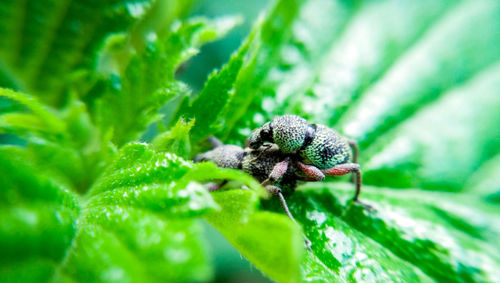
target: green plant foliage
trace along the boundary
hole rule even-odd
[[[181,157],[188,157],[191,151],[191,145],[189,137],[189,133],[192,128],[194,124],[195,120],[187,122],[181,119],[175,125],[171,130],[160,134],[154,139],[152,143],[157,150],[167,152],[174,152]]]
[[[149,1],[122,1],[118,0],[100,1],[67,1],[53,0],[48,2],[16,1],[3,2],[0,10],[2,15],[0,23],[0,27],[3,36],[0,42],[0,52],[3,62],[0,73],[0,81],[11,82],[5,86],[40,95],[41,100],[49,104],[60,104],[64,96],[63,90],[68,84],[71,79],[68,73],[79,67],[90,68],[92,63],[93,53],[104,37],[111,32],[125,31],[141,16],[148,10],[151,5]]]
[[[218,192],[213,194],[214,199],[222,207],[222,211],[208,216],[208,221],[215,227],[247,258],[270,277],[281,282],[300,282],[299,266],[303,251],[302,247],[303,241],[297,226],[284,215],[266,212],[259,212],[255,211],[258,200],[257,196],[249,191],[233,190],[235,191]]]
[[[252,265],[276,282],[493,282],[500,278],[499,226],[500,110],[500,3],[488,0],[470,1],[437,0],[405,1],[276,0],[260,17],[247,37],[221,69],[211,73],[199,94],[192,94],[190,87],[176,78],[176,73],[190,70],[186,63],[207,43],[223,37],[242,21],[240,17],[225,16],[215,19],[186,16],[193,1],[75,1],[53,0],[43,3],[36,1],[6,1],[0,7],[0,282],[204,282],[213,279],[213,264],[201,222],[212,224]],[[255,179],[236,169],[218,168],[209,162],[197,163],[188,160],[206,147],[206,138],[215,135],[227,142],[242,145],[251,131],[278,114],[299,114],[313,123],[325,124],[359,141],[364,183],[361,200],[374,209],[352,202],[353,184],[332,181],[303,184],[287,201],[300,226],[286,217],[277,199],[269,195]],[[229,180],[221,190],[210,193],[203,184]],[[152,134],[155,125],[158,130],[150,143],[139,142]],[[304,248],[304,234],[312,243],[311,251]]]
[[[394,187],[418,187],[434,189],[440,188],[454,190],[460,190],[467,179],[481,163],[488,159],[497,152],[500,145],[500,133],[497,126],[498,115],[495,110],[500,108],[500,97],[495,94],[495,89],[500,87],[500,64],[485,69],[469,81],[451,90],[426,108],[393,129],[392,132],[381,138],[368,149],[365,156],[370,156],[365,167],[369,172],[366,176],[365,180],[371,183],[378,183],[373,178],[381,179],[379,172],[393,176],[390,185]],[[418,176],[410,176],[410,171],[418,172]],[[436,120],[436,113],[443,118]],[[425,127],[430,124],[434,125],[430,128]],[[390,168],[399,168],[394,171]]]
[[[192,138],[194,142],[200,141],[202,138],[206,138],[209,133],[214,133],[217,129],[216,125],[217,119],[231,97],[230,92],[243,63],[243,58],[246,54],[248,46],[244,44],[240,51],[231,58],[229,63],[218,73],[214,72],[210,75],[202,92],[190,103],[188,102],[189,98],[188,96],[185,97],[176,115],[182,119],[194,119],[195,123],[192,132]]]
[[[497,179],[500,177],[497,173],[500,168],[500,155],[496,155],[496,156],[487,162],[482,165],[478,171],[473,174],[467,182],[466,189],[472,193],[480,195],[483,198],[487,200],[499,203],[500,201],[500,184]]]
[[[199,18],[180,22],[174,22],[171,33],[163,36],[151,31],[146,36],[142,50],[129,44],[130,38],[126,35],[114,35],[108,38],[100,57],[98,72],[103,79],[90,91],[86,99],[92,107],[90,111],[94,114],[95,120],[102,124],[101,128],[113,130],[113,141],[118,145],[137,139],[148,125],[159,120],[161,117],[158,113],[159,108],[167,101],[182,92],[182,85],[174,79],[174,74],[179,65],[197,53],[198,48],[203,44],[224,35],[228,31],[237,24],[239,18],[224,18],[214,22]],[[137,92],[143,95],[137,96]],[[188,114],[186,118],[192,118]]]

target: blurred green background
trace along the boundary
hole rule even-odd
[[[243,22],[233,30],[225,37],[217,41],[205,45],[201,48],[199,53],[190,60],[178,75],[179,79],[183,80],[194,88],[194,93],[198,93],[202,88],[209,73],[215,68],[221,68],[223,64],[227,62],[231,54],[236,51],[241,44],[243,40],[247,37],[254,22],[257,18],[264,10],[270,2],[269,0],[241,1],[227,1],[217,0],[213,1],[203,0],[194,2],[192,9],[191,16],[204,16],[213,18],[225,15],[241,15],[243,18]]]

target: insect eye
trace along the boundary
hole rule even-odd
[[[272,135],[272,131],[267,127],[263,127],[260,132],[260,137],[262,141],[266,141],[271,142],[273,141]]]

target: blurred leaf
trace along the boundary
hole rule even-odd
[[[217,128],[216,122],[221,113],[225,108],[231,97],[230,91],[243,63],[243,59],[248,48],[246,44],[234,55],[233,55],[227,65],[222,68],[220,72],[214,71],[208,78],[205,86],[199,95],[190,103],[185,99],[174,117],[180,117],[186,119],[194,119],[195,123],[192,132],[192,138],[193,142],[197,142],[215,132]]]
[[[494,48],[500,43],[500,29],[496,28],[500,25],[500,3],[491,1],[478,1],[473,3],[465,1],[452,9],[428,32],[375,84],[364,94],[362,99],[345,115],[340,123],[346,134],[358,139],[363,145],[374,141],[375,137],[379,136],[390,127],[413,114],[421,107],[434,100],[447,90],[455,85],[461,84],[473,77],[476,73],[489,66],[500,59],[500,55]]]
[[[500,98],[495,92],[500,86],[500,63],[485,70],[466,83],[450,91],[415,115],[399,125],[386,135],[379,137],[377,141],[362,154],[369,157],[364,167],[368,171],[365,175],[365,182],[375,184],[383,183],[395,187],[416,187],[432,189],[460,190],[468,178],[479,166],[483,162],[499,151],[500,143],[500,130],[497,123],[499,115],[497,111],[500,107]],[[390,175],[390,180],[380,181]]]
[[[161,118],[158,111],[163,104],[177,95],[182,95],[186,93],[182,84],[175,80],[174,75],[179,65],[197,53],[200,46],[223,35],[238,23],[238,18],[225,18],[212,21],[200,18],[174,22],[169,33],[163,34],[149,32],[144,40],[144,49],[136,49],[129,44],[129,38],[125,35],[115,35],[108,38],[105,46],[100,54],[98,70],[103,79],[86,95],[85,99],[91,106],[90,111],[103,129],[113,129],[113,141],[120,146],[127,142],[137,139],[147,126]]]
[[[24,106],[13,111],[0,114],[0,132],[14,134],[24,139],[26,143],[26,148],[37,162],[45,163],[46,169],[73,184],[75,190],[85,191],[94,178],[101,172],[103,165],[98,163],[105,160],[110,156],[105,152],[109,149],[109,145],[101,144],[96,140],[98,131],[91,122],[85,105],[80,101],[71,98],[65,108],[57,110],[43,104],[36,97],[6,89],[0,89],[0,96],[6,97],[12,102]],[[96,153],[101,156],[95,158]]]
[[[284,215],[267,212],[254,212],[258,200],[255,194],[250,191],[238,190],[230,191],[213,193],[213,197],[222,208],[222,212],[215,213],[208,216],[207,220],[223,234],[230,243],[234,246],[259,269],[267,274],[271,278],[279,282],[300,282],[299,266],[303,251],[303,239],[297,226]]]
[[[62,133],[65,129],[65,124],[57,117],[45,106],[39,102],[35,97],[8,89],[0,88],[0,97],[5,97],[14,102],[25,106],[32,114],[15,112],[11,113],[0,113],[0,129],[8,129],[6,130],[22,134],[24,132],[33,132],[40,131],[50,133]]]
[[[0,150],[0,183],[2,187],[0,194],[0,248],[2,252],[2,260],[0,264],[0,277],[5,283],[20,280],[27,282],[46,282],[52,275],[56,267],[63,259],[67,249],[76,233],[76,222],[79,211],[79,202],[77,196],[69,191],[67,184],[58,180],[39,167],[26,151],[20,148],[3,146]]]
[[[496,155],[485,163],[475,172],[472,175],[466,184],[465,189],[473,194],[477,194],[482,198],[495,203],[500,204],[500,176],[498,173],[500,169],[500,155]]]
[[[189,133],[194,124],[194,120],[187,122],[181,119],[172,127],[170,131],[162,133],[155,137],[152,143],[156,150],[160,151],[169,152],[173,152],[181,157],[186,158],[190,156],[191,147],[189,137]]]
[[[358,11],[344,11],[333,7],[329,8],[344,18],[350,16],[350,21],[341,21],[329,20],[329,25],[335,25],[336,29],[343,28],[345,29],[334,34],[325,34],[324,38],[332,38],[333,42],[316,39],[316,33],[329,33],[328,29],[320,29],[305,19],[301,25],[307,36],[296,34],[306,47],[306,51],[296,55],[298,58],[293,61],[290,69],[279,73],[279,77],[273,79],[271,83],[280,83],[276,96],[283,100],[282,104],[273,105],[274,111],[299,111],[317,122],[334,125],[341,116],[352,107],[352,103],[357,99],[395,63],[413,45],[420,40],[430,27],[444,15],[457,1],[438,1],[428,0],[416,2],[415,1],[388,1],[367,2],[360,6]],[[316,13],[326,13],[320,5],[311,5]],[[287,80],[287,87],[282,84],[279,80]],[[291,46],[289,52],[297,53]],[[309,72],[309,67],[314,70]],[[316,47],[319,51],[314,52]]]
[[[32,1],[11,1],[3,2],[0,8],[1,13],[0,28],[3,36],[0,40],[0,56],[3,60],[0,70],[0,82],[11,82],[8,86],[22,91],[40,95],[41,101],[50,105],[61,104],[64,97],[63,91],[70,83],[70,73],[76,68],[90,69],[94,61],[95,50],[101,44],[104,37],[113,32],[125,31],[132,25],[150,8],[151,4],[147,1],[122,1],[118,0],[102,1],[76,1],[53,0],[44,2]]]

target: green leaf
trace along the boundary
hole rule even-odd
[[[69,191],[68,185],[49,174],[46,170],[42,170],[23,148],[2,146],[0,150],[0,183],[2,187],[0,194],[0,247],[2,251],[2,258],[0,272],[0,278],[6,282],[21,280],[28,282],[41,282],[48,281],[57,265],[63,260],[67,249],[76,233],[75,226],[79,211],[79,202],[77,196]]]
[[[9,176],[2,174],[0,180],[5,187],[2,191],[2,200],[0,235],[4,259],[0,274],[7,282],[18,276],[25,276],[26,281],[90,281],[108,282],[129,280],[139,282],[206,280],[211,274],[211,268],[207,263],[208,258],[198,217],[219,209],[206,188],[193,181],[216,176],[242,181],[251,188],[258,186],[253,179],[242,174],[230,177],[228,172],[206,164],[195,165],[169,153],[157,153],[144,144],[131,144],[124,147],[118,154],[114,162],[96,183],[87,195],[82,197],[68,191],[68,186],[38,164],[27,149],[12,147],[0,147],[0,166],[2,172],[11,172]],[[40,262],[32,277],[26,277],[25,270]],[[26,269],[9,269],[13,261]]]
[[[396,187],[417,187],[434,189],[460,190],[468,177],[482,163],[498,152],[500,144],[500,133],[496,123],[498,116],[496,109],[500,108],[500,100],[495,91],[500,85],[500,63],[484,70],[466,83],[446,93],[439,99],[395,128],[389,133],[379,137],[377,142],[367,149],[363,155],[368,157],[364,167],[369,171],[365,175],[365,183],[383,183]],[[380,174],[392,176],[390,181],[380,182],[384,177]]]
[[[359,139],[364,144],[373,142],[374,138],[369,136],[375,131],[377,136],[398,122],[412,114],[418,109],[415,105],[425,105],[434,100],[451,87],[463,83],[471,78],[478,72],[500,59],[500,55],[494,50],[500,39],[500,29],[490,27],[499,25],[500,7],[498,3],[487,1],[479,1],[476,3],[462,2],[451,10],[404,55],[385,75],[364,94],[362,99],[345,115],[340,123],[346,134]],[[373,107],[373,100],[378,100],[377,107]]]
[[[484,204],[470,200],[470,196],[447,193],[412,191],[399,192],[380,188],[365,187],[364,197],[365,201],[370,200],[369,204],[374,206],[375,210],[367,213],[362,207],[345,204],[345,200],[352,195],[351,189],[345,186],[309,185],[296,197],[303,198],[307,196],[308,201],[302,202],[314,206],[326,205],[330,207],[329,211],[354,228],[403,259],[411,263],[438,281],[442,280],[451,281],[489,281],[497,276],[496,266],[498,261],[497,249],[490,250],[490,245],[498,236],[499,230],[494,223],[497,216],[491,213],[489,208]],[[342,202],[328,196],[335,186],[336,194],[341,194]],[[325,227],[320,223],[314,223],[315,227]],[[317,219],[324,219],[324,215],[320,215]],[[330,219],[328,212],[325,219]],[[472,206],[476,209],[466,209]]]
[[[0,123],[0,127],[5,129],[10,128],[14,131],[26,130],[31,131],[40,131],[52,133],[62,133],[65,129],[65,125],[58,117],[53,114],[51,110],[40,103],[35,97],[22,93],[13,91],[9,89],[0,88],[0,97],[5,97],[26,107],[32,114],[24,113],[2,113]]]
[[[466,183],[465,189],[473,194],[478,194],[480,197],[493,202],[500,203],[500,186],[499,177],[500,177],[497,173],[500,167],[500,155],[497,154],[496,156],[492,158],[482,165],[477,171],[473,173],[469,180]]]
[[[303,1],[297,1],[276,1],[264,17],[256,23],[249,36],[243,44],[241,48],[248,48],[245,63],[234,83],[234,94],[229,103],[222,119],[224,122],[224,134],[227,137],[237,121],[244,115],[253,99],[259,99],[257,89],[270,69],[277,61],[282,42],[287,40],[290,36],[292,27],[293,19],[298,16],[299,8]]]
[[[193,180],[233,180],[238,181],[246,186],[259,196],[265,198],[270,197],[266,190],[263,189],[259,182],[252,177],[238,170],[232,169],[222,168],[218,168],[212,163],[207,162],[203,162],[196,165],[191,171],[186,174],[186,177]]]
[[[53,0],[45,3],[29,1],[25,2],[11,1],[2,3],[1,9],[2,17],[0,21],[0,29],[3,35],[0,41],[0,55],[3,59],[3,63],[0,69],[0,81],[10,81],[12,85],[6,85],[26,92],[39,94],[42,101],[50,105],[61,104],[64,97],[63,89],[70,84],[71,78],[68,74],[78,68],[90,69],[94,61],[95,50],[101,44],[104,37],[113,32],[125,31],[134,24],[141,15],[139,11],[146,12],[151,5],[148,1],[137,1],[133,2],[125,1],[74,1]]]
[[[14,134],[24,139],[27,149],[36,161],[42,163],[55,174],[72,184],[77,191],[86,191],[93,180],[102,170],[103,165],[99,163],[105,160],[110,156],[106,153],[110,146],[99,142],[98,137],[98,131],[91,122],[85,105],[73,97],[69,98],[68,105],[61,109],[55,109],[40,102],[36,97],[6,89],[0,89],[0,96],[8,98],[10,102],[21,106],[17,109],[0,114],[0,132]]]
[[[223,234],[230,243],[258,268],[264,272],[271,278],[279,282],[296,282],[300,281],[299,265],[302,257],[303,249],[303,239],[298,227],[285,216],[267,212],[254,212],[258,199],[256,195],[250,191],[234,190],[223,192],[213,193],[214,200],[222,207],[222,211],[208,216],[207,220]]]
[[[94,120],[98,122],[102,128],[113,130],[113,141],[120,146],[130,141],[136,140],[149,124],[158,121],[162,117],[157,113],[161,106],[177,95],[186,93],[182,85],[174,79],[175,72],[181,63],[197,53],[200,46],[223,35],[238,23],[238,18],[226,18],[212,21],[205,19],[200,18],[183,21],[175,21],[167,34],[149,32],[144,40],[144,49],[139,49],[131,45],[127,35],[114,35],[108,38],[105,46],[100,54],[99,64],[97,69],[103,79],[87,95],[88,103],[93,106],[90,110],[93,114]]]
[[[179,120],[170,131],[162,133],[155,137],[152,143],[156,150],[161,151],[168,152],[172,152],[184,158],[189,157],[191,148],[189,137],[189,133],[194,124],[194,120],[187,122],[183,120]]]
[[[193,218],[213,211],[220,208],[212,199],[206,188],[192,181],[219,179],[225,179],[241,181],[250,188],[262,190],[256,181],[243,174],[236,174],[227,169],[220,169],[209,163],[192,164],[170,153],[156,153],[144,144],[130,144],[123,148],[112,165],[104,173],[102,178],[94,185],[85,202],[85,213],[81,217],[83,234],[78,234],[75,241],[84,241],[81,245],[90,247],[83,249],[71,250],[69,260],[63,268],[63,273],[79,280],[97,280],[95,276],[106,270],[110,264],[85,266],[89,262],[105,260],[100,258],[113,255],[118,251],[121,255],[115,259],[118,270],[112,274],[123,276],[116,279],[137,278],[144,275],[144,281],[169,279],[174,281],[199,280],[209,275],[209,270],[203,250],[198,222]],[[131,264],[135,265],[152,261],[158,264],[134,269],[129,273],[124,271]],[[99,235],[103,235],[103,246],[95,246]],[[95,235],[91,228],[97,225],[99,228]],[[165,249],[171,249],[171,253],[165,254]],[[159,268],[165,272],[155,274]],[[116,241],[116,235],[120,235],[120,241]],[[290,244],[283,246],[288,248]]]
[[[232,56],[228,64],[222,68],[220,72],[213,72],[209,77],[205,86],[200,94],[189,104],[184,101],[175,117],[180,117],[188,119],[194,119],[195,123],[192,132],[192,140],[195,142],[207,137],[212,133],[216,131],[217,127],[216,123],[220,114],[226,106],[231,97],[230,91],[233,87],[234,82],[242,65],[246,50],[246,45],[244,45],[237,54]]]

